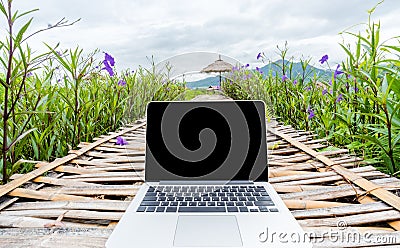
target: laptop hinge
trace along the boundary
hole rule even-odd
[[[254,184],[254,182],[252,181],[244,180],[226,181],[219,181],[215,180],[207,181],[203,180],[191,181],[186,180],[184,181],[171,181],[167,180],[169,181],[161,181],[160,180],[159,185],[186,185],[190,184],[197,185],[201,184],[202,185],[207,184],[211,185],[230,184]]]

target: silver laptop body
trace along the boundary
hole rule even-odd
[[[265,107],[263,101],[209,101],[205,102],[150,102],[147,109],[145,181],[106,243],[106,247],[225,247],[312,247],[308,238],[278,195],[268,182],[268,171],[266,151],[266,138]]]

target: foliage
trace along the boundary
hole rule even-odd
[[[349,31],[343,32],[343,35],[357,38],[354,47],[349,44],[340,44],[348,56],[342,64],[335,65],[331,70],[327,54],[321,57],[320,63],[325,66],[327,70],[333,72],[330,80],[319,78],[316,74],[307,81],[303,75],[292,76],[291,69],[292,61],[284,62],[280,65],[282,78],[271,72],[267,75],[257,68],[256,72],[251,72],[244,67],[234,71],[236,81],[223,81],[223,91],[235,99],[255,99],[270,100],[276,115],[280,117],[282,121],[299,129],[314,130],[322,137],[326,137],[334,144],[340,146],[346,146],[370,160],[375,159],[382,165],[381,169],[391,174],[397,174],[400,170],[400,82],[399,67],[400,49],[398,37],[393,38],[397,45],[389,44],[380,41],[380,24],[371,21],[372,9],[370,13],[369,21],[366,25],[366,34],[356,34]],[[288,49],[286,45],[283,49],[279,49],[283,62]],[[305,69],[311,60],[302,58],[301,62]],[[256,59],[264,59],[264,54],[260,52]]]
[[[1,174],[5,183],[12,173],[31,171],[35,161],[48,161],[66,154],[68,150],[76,148],[82,140],[88,142],[95,137],[115,130],[122,125],[144,116],[147,103],[152,100],[173,100],[184,90],[184,86],[168,83],[164,84],[163,76],[141,68],[137,72],[127,71],[120,74],[115,72],[115,62],[111,55],[105,53],[105,59],[100,62],[96,60],[99,50],[86,55],[80,47],[62,51],[58,46],[54,47],[48,46],[50,52],[34,57],[26,43],[27,39],[24,34],[32,21],[32,18],[15,34],[10,31],[7,41],[0,43],[1,55],[1,62],[5,71],[0,74],[1,83],[0,92],[0,110],[2,114],[0,133],[2,151],[1,156]],[[20,15],[11,12],[11,0],[6,7],[1,1],[0,7],[11,26],[23,15],[29,15],[31,10]],[[73,24],[63,20],[50,28]],[[107,68],[103,68],[105,61],[109,63]],[[167,88],[173,89],[168,92]]]

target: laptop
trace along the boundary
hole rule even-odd
[[[106,247],[229,247],[312,247],[302,229],[268,181],[265,106],[262,101],[213,101],[189,102],[150,102],[147,107],[145,171],[145,181],[117,225],[106,243]]]

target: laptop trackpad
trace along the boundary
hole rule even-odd
[[[236,218],[235,216],[216,216],[210,215],[206,216],[202,215],[182,215],[178,217],[174,240],[174,246],[179,247],[242,247],[242,242]]]

